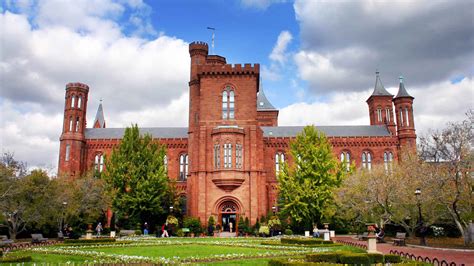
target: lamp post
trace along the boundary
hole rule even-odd
[[[64,228],[65,220],[65,214],[66,208],[68,203],[65,201],[63,201],[63,209],[62,216],[61,227],[59,231],[62,232]]]
[[[169,207],[170,213],[171,214],[172,214],[174,209],[174,207],[172,206]]]
[[[274,216],[276,214],[276,210],[277,210],[276,206],[273,206],[272,209]]]
[[[418,212],[419,212],[418,223],[418,229],[420,236],[420,245],[425,246],[426,246],[425,231],[421,208],[421,204],[420,200],[421,194],[421,189],[419,188],[418,187],[415,191],[415,195],[417,200]]]

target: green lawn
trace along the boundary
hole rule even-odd
[[[117,263],[166,262],[191,262],[200,265],[266,265],[270,258],[281,257],[303,257],[308,253],[341,250],[362,251],[359,249],[347,246],[310,248],[260,245],[265,239],[259,238],[175,238],[167,239],[145,238],[136,238],[124,243],[116,243],[92,246],[69,246],[59,245],[14,252],[31,255],[34,263],[52,263],[56,264],[70,262],[78,263],[95,261],[101,263],[108,263],[113,262]]]

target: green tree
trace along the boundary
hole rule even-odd
[[[280,209],[283,214],[291,217],[294,221],[299,222],[303,221],[313,223],[318,221],[324,217],[329,217],[334,210],[332,207],[334,189],[340,185],[346,172],[342,164],[336,159],[331,150],[331,146],[323,132],[316,130],[314,126],[306,126],[301,133],[297,135],[296,139],[290,143],[290,153],[295,163],[290,167],[286,161],[282,169],[277,177],[279,184],[279,201]]]
[[[144,222],[152,223],[158,219],[164,220],[165,215],[168,211],[168,207],[174,202],[174,197],[170,188],[169,181],[165,169],[164,162],[165,148],[157,143],[152,141],[152,136],[146,134],[141,137],[137,124],[131,127],[126,129],[123,139],[119,146],[112,153],[110,159],[106,159],[106,170],[103,175],[109,187],[111,194],[113,209],[119,217],[128,217],[129,221]]]

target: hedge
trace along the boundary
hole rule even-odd
[[[400,263],[402,260],[401,256],[393,254],[386,254],[384,257],[384,262],[387,263]]]
[[[0,263],[4,263],[21,262],[28,262],[32,261],[32,257],[28,255],[23,255],[9,254],[4,257],[0,257]]]
[[[313,239],[295,238],[281,238],[281,243],[284,244],[292,244],[305,245],[324,244],[332,244],[335,242],[331,241],[325,241],[321,239],[315,238],[317,239]]]
[[[362,264],[366,265],[370,263],[370,262],[369,258],[367,254],[359,254],[353,253],[355,254],[341,254],[339,257],[340,263],[345,264]]]
[[[383,254],[373,253],[368,253],[367,255],[371,264],[383,263],[384,261],[384,256]]]
[[[318,263],[299,261],[291,261],[288,259],[272,259],[268,261],[268,265],[271,266],[336,266],[336,264],[328,263]]]
[[[313,254],[310,254],[306,255],[306,261],[311,262],[325,262],[338,263],[339,261],[339,256],[343,253],[317,253]]]
[[[96,238],[92,239],[65,239],[64,242],[66,244],[77,244],[92,243],[96,244],[97,243],[109,243],[114,242],[117,240],[114,238]]]

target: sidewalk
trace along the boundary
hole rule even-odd
[[[419,247],[411,245],[409,246],[393,246],[392,243],[377,243],[377,250],[385,254],[390,254],[390,251],[398,251],[398,253],[402,252],[405,254],[409,253],[414,255],[417,259],[420,255],[423,259],[427,257],[432,261],[435,257],[440,263],[443,259],[450,265],[453,261],[458,266],[463,264],[466,266],[474,266],[474,250],[456,250],[444,249],[425,247]],[[341,236],[333,238],[336,242],[338,240],[349,241],[354,244],[367,244],[367,241],[360,241],[350,236]]]

